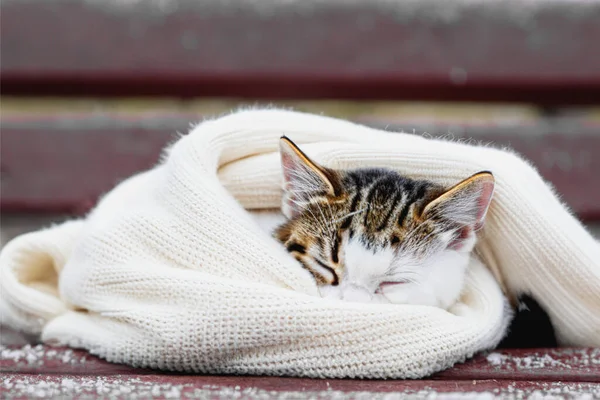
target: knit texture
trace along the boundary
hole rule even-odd
[[[494,347],[505,334],[509,314],[501,286],[511,295],[528,292],[547,309],[562,345],[600,346],[600,245],[566,209],[532,166],[509,152],[382,131],[330,118],[278,110],[250,110],[203,122],[169,148],[159,166],[125,180],[106,195],[86,218],[17,237],[0,253],[0,301],[3,322],[30,333],[40,333],[44,342],[84,348],[110,361],[140,366],[190,372],[256,374],[320,377],[419,378],[448,367],[482,350]],[[277,142],[283,133],[296,142],[313,159],[330,168],[388,167],[414,178],[450,185],[480,170],[491,170],[496,178],[496,192],[477,249],[482,263],[474,260],[469,267],[466,286],[460,301],[447,311],[425,306],[360,304],[319,298],[315,283],[280,245],[257,227],[247,210],[278,208],[281,200],[281,173]]]

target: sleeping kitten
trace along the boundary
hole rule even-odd
[[[397,303],[437,306],[446,309],[456,301],[462,290],[465,272],[476,241],[475,232],[482,227],[494,191],[494,178],[490,172],[480,172],[449,188],[424,180],[412,180],[392,170],[377,168],[368,168],[352,170],[333,170],[319,165],[310,159],[288,138],[281,137],[280,148],[284,180],[282,211],[287,220],[275,229],[274,235],[316,280],[322,296],[358,302]],[[264,215],[258,218],[264,222],[268,216]]]

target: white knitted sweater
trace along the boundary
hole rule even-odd
[[[139,366],[194,372],[260,374],[325,377],[416,378],[446,368],[478,351],[495,346],[505,333],[508,316],[501,285],[510,293],[529,292],[548,310],[560,342],[566,345],[600,346],[600,246],[567,210],[531,166],[513,154],[493,149],[385,132],[339,120],[279,110],[245,111],[202,123],[175,143],[158,166],[124,181],[105,196],[91,214],[82,219],[18,237],[5,247],[0,256],[0,290],[3,322],[32,333],[41,333],[43,341],[83,348],[109,360]],[[498,185],[477,250],[500,284],[480,262],[472,262],[463,297],[449,312],[425,306],[363,304],[321,299],[315,285],[281,246],[259,229],[246,209],[279,208],[281,176],[277,140],[285,133],[317,161],[332,168],[388,166],[415,178],[427,178],[448,185],[481,170],[492,170]]]

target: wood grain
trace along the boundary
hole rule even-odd
[[[477,356],[473,359],[427,379],[419,380],[338,380],[274,377],[189,375],[134,368],[106,362],[83,351],[39,345],[20,347],[1,347],[0,368],[1,373],[0,392],[4,398],[40,397],[101,396],[115,398],[238,398],[247,399],[370,398],[389,398],[384,395],[407,396],[414,398],[430,398],[439,394],[446,394],[452,398],[482,393],[490,397],[527,398],[531,396],[558,396],[562,398],[578,398],[583,395],[600,396],[600,349],[572,348],[554,349],[506,350]]]
[[[1,119],[2,140],[0,168],[2,193],[0,205],[5,212],[54,212],[83,213],[93,206],[98,197],[124,178],[155,165],[164,146],[176,138],[176,132],[187,132],[191,123],[201,119],[198,115],[172,113],[158,116],[112,115],[94,115],[86,114],[63,116],[6,115]],[[455,140],[469,138],[477,142],[498,147],[508,147],[521,154],[536,166],[543,177],[551,183],[567,205],[584,220],[600,219],[600,156],[600,123],[591,121],[550,124],[544,120],[506,126],[435,123],[425,125],[421,122],[387,120],[385,116],[374,118],[363,118],[363,122],[390,130],[403,130],[409,132],[427,132],[431,136],[448,136],[448,132],[455,132],[449,138]]]
[[[589,382],[600,383],[600,349],[588,348],[558,348],[554,349],[505,349],[479,355],[446,371],[434,375],[429,379],[446,381],[498,380]],[[3,373],[61,375],[151,375],[164,372],[156,370],[134,368],[125,365],[109,363],[84,351],[65,348],[54,348],[42,345],[20,347],[16,346],[1,346],[0,369]],[[323,390],[318,380],[304,379],[280,378],[283,384],[288,380],[301,383],[303,387],[310,386],[314,389]],[[203,379],[214,379],[221,384],[232,384],[237,377],[206,377]],[[340,389],[360,390],[358,380],[353,384],[341,384]],[[258,377],[246,377],[250,385],[258,385],[262,378]],[[173,372],[170,376],[182,376]],[[382,382],[380,381],[362,381],[367,382]]]
[[[522,9],[505,2],[411,2],[403,5],[384,1],[362,2],[337,2],[328,6],[315,1],[260,2],[179,1],[177,7],[161,6],[159,1],[129,2],[75,0],[67,2],[26,1],[2,1],[2,60],[0,82],[3,94],[113,96],[131,95],[224,96],[263,98],[319,98],[461,100],[534,102],[540,104],[595,104],[600,98],[600,52],[591,51],[600,37],[600,5],[595,2],[552,1],[532,3]]]
[[[562,398],[569,399],[594,398],[600,394],[600,384],[589,383],[523,381],[474,380],[470,381],[360,381],[302,380],[267,377],[253,379],[244,377],[169,376],[157,375],[99,376],[67,376],[6,374],[0,384],[0,392],[7,398],[27,398],[34,394],[36,398],[95,397],[116,399],[163,398],[235,399],[341,399],[398,399],[408,397],[412,399],[428,399],[440,396],[453,399],[472,398],[501,398],[505,399],[540,398]],[[482,397],[475,397],[478,393]]]

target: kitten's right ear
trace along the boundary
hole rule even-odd
[[[462,226],[469,227],[474,231],[478,230],[483,226],[485,217],[494,193],[495,181],[493,175],[487,171],[482,171],[460,182],[443,193],[428,204],[423,211],[423,216],[435,216],[452,221]]]
[[[284,182],[284,190],[282,202],[282,212],[288,218],[292,218],[300,213],[305,205],[312,197],[319,196],[333,196],[337,194],[335,172],[319,165],[310,159],[287,137],[283,136],[280,140],[280,151]]]
[[[437,218],[443,220],[450,221],[454,224],[458,225],[457,236],[449,243],[449,247],[457,250],[470,251],[475,243],[475,232],[483,226],[485,217],[492,199],[495,185],[494,177],[490,172],[482,171],[462,181],[437,197],[424,208],[422,216],[426,218]]]

